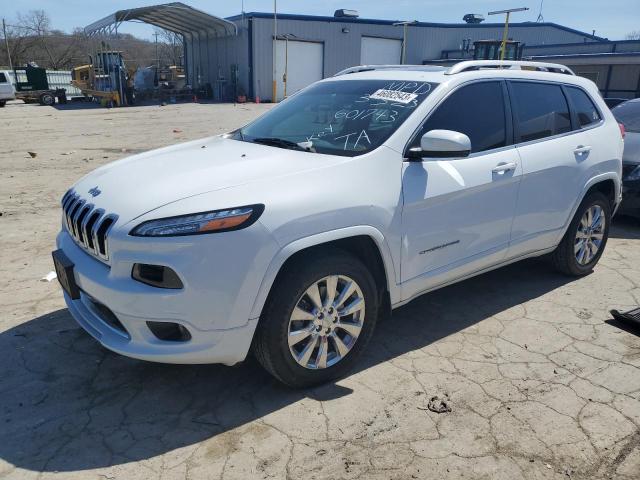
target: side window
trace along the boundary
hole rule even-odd
[[[592,101],[584,91],[578,88],[572,87],[567,87],[566,90],[577,115],[580,129],[601,120],[600,114]]]
[[[520,142],[525,142],[555,135],[571,131],[571,124],[568,104],[560,86],[551,84],[527,82],[511,82],[513,97],[512,101],[516,116]]]
[[[454,92],[432,113],[425,123],[417,140],[418,145],[422,135],[430,130],[439,129],[452,130],[466,134],[471,139],[472,152],[479,152],[500,147],[507,145],[505,113],[505,106],[501,82],[480,82],[465,86]]]
[[[2,72],[0,72],[0,83],[7,83],[7,79],[4,73]]]

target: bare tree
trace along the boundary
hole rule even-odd
[[[640,30],[634,30],[626,35],[625,39],[628,40],[640,40]]]
[[[95,54],[97,42],[104,42],[105,48],[122,51],[128,68],[134,69],[139,66],[155,65],[156,58],[154,42],[143,40],[126,33],[108,37],[87,37],[82,28],[77,28],[70,34],[52,28],[49,15],[40,9],[19,14],[12,20],[7,20],[7,38],[13,65],[18,66],[34,63],[45,68],[58,69],[69,69],[87,63],[89,54]],[[179,64],[182,56],[182,36],[159,30],[158,34],[160,42],[158,47],[161,64]],[[9,64],[5,48],[0,48],[0,67]]]
[[[161,65],[182,65],[183,49],[183,35],[163,29],[157,28],[153,30],[158,37],[158,55]]]

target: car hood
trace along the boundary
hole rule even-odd
[[[347,158],[285,149],[234,140],[218,136],[176,145],[135,155],[109,164],[95,170],[80,180],[74,187],[75,192],[97,207],[119,216],[121,221],[126,222],[157,208],[192,196],[258,181],[262,181],[290,175],[295,175],[313,169],[327,167],[347,160]]]
[[[628,164],[640,164],[640,132],[627,132],[625,136],[624,143],[623,163]]]

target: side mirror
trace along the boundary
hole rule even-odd
[[[409,159],[438,158],[457,158],[469,156],[471,149],[471,142],[468,136],[459,132],[448,130],[430,130],[421,137],[420,147],[411,148],[408,152]]]

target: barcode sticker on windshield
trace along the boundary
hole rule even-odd
[[[413,100],[419,96],[416,94],[404,92],[393,90],[380,89],[370,95],[370,99],[376,99],[392,101],[404,104],[410,103]]]

